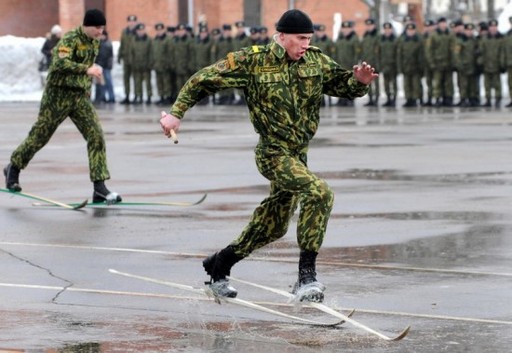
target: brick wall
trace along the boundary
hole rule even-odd
[[[107,20],[107,29],[112,40],[118,40],[121,32],[126,25],[126,19],[128,15],[137,15],[140,21],[146,23],[150,36],[154,34],[153,26],[160,21],[168,25],[176,25],[179,19],[178,14],[179,3],[186,4],[187,0],[106,0],[93,2],[85,0],[0,0],[0,35],[12,34],[18,36],[36,37],[45,35],[54,23],[59,23],[65,31],[80,25],[86,8],[94,4],[104,4],[104,9]],[[363,1],[357,0],[334,1],[302,0],[295,0],[295,6],[309,14],[314,22],[326,25],[328,35],[333,36],[332,29],[334,23],[333,14],[341,13],[343,20],[350,19],[356,21],[356,30],[361,34],[364,30],[364,21],[368,16],[369,11]],[[225,23],[234,24],[237,20],[244,20],[244,0],[194,0],[194,25],[203,17],[207,20],[210,29],[220,26]],[[269,28],[270,33],[274,32],[276,22],[284,11],[288,10],[289,0],[261,0],[261,23]]]

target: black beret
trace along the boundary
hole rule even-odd
[[[313,23],[308,15],[300,10],[296,9],[286,11],[279,20],[276,25],[276,31],[284,33],[314,33]]]
[[[86,12],[83,21],[83,26],[92,26],[90,27],[105,26],[106,24],[106,20],[104,14],[100,10],[96,9],[91,9]]]

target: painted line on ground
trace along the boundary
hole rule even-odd
[[[439,273],[459,275],[494,276],[503,277],[512,277],[512,273],[500,272],[492,272],[465,270],[457,270],[403,266],[378,265],[372,264],[361,264],[332,261],[317,260],[317,265],[333,266],[370,269],[377,270],[391,270],[400,271],[423,272]],[[170,256],[192,258],[205,258],[210,254],[198,253],[172,252],[173,251],[153,250],[128,248],[108,247],[85,246],[68,244],[50,244],[32,243],[10,242],[0,242],[0,246],[17,246],[38,247],[61,248],[65,248],[92,251],[106,251],[156,254]],[[266,257],[250,256],[244,260],[253,261],[257,261],[287,263],[297,263],[296,259],[289,259]]]

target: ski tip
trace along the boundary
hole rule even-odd
[[[398,336],[392,339],[392,341],[398,341],[404,338],[409,333],[411,326],[407,326]]]
[[[88,204],[88,199],[85,199],[84,201],[74,206],[73,205],[73,209],[78,210],[84,207]]]
[[[109,272],[115,274],[119,274],[119,271],[118,271],[114,269],[108,269]]]

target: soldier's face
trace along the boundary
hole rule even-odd
[[[286,51],[289,58],[295,61],[298,60],[304,56],[310,44],[311,39],[313,35],[309,33],[301,34],[290,34],[280,33],[279,37],[283,46]]]
[[[105,26],[83,26],[84,33],[89,37],[95,39],[100,39],[103,33]]]

